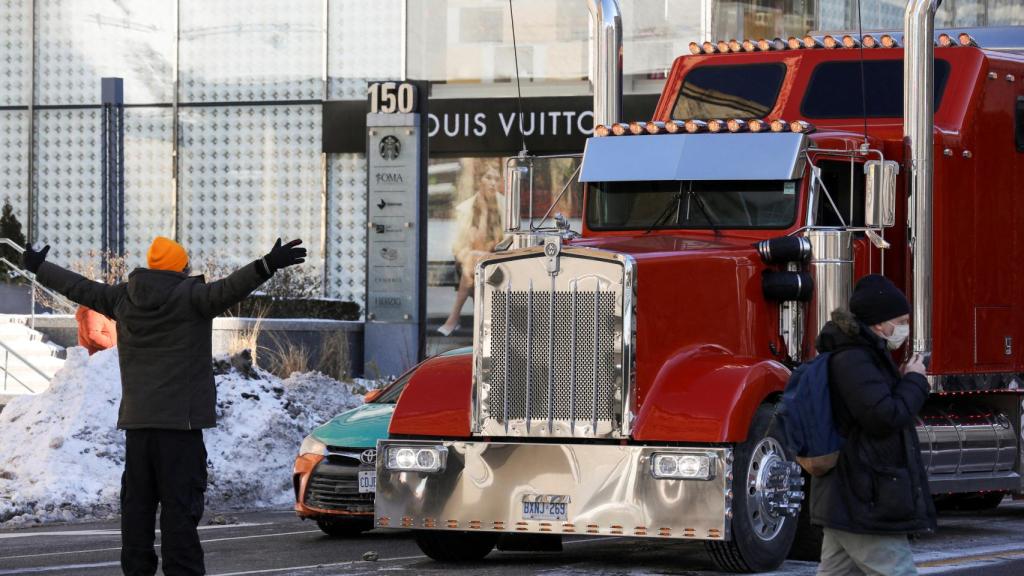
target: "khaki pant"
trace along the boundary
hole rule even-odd
[[[817,576],[908,576],[918,574],[906,535],[882,535],[858,534],[824,527],[824,538],[822,546],[821,561],[817,572]]]

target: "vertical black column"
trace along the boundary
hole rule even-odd
[[[104,274],[108,271],[107,257],[112,256],[123,257],[125,248],[124,202],[124,111],[123,78],[101,78],[102,124],[102,248],[104,255],[102,263]]]

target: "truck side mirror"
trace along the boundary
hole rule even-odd
[[[506,197],[505,215],[506,231],[512,233],[519,231],[521,227],[521,197],[525,189],[530,196],[532,207],[533,158],[520,156],[507,158],[505,163]]]
[[[900,165],[894,161],[871,160],[866,162],[864,166],[865,178],[865,225],[870,228],[878,228],[895,226],[896,183]]]

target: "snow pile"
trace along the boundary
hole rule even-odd
[[[89,357],[83,348],[70,348],[65,366],[54,378],[49,389],[41,394],[16,398],[0,413],[0,526],[32,522],[65,521],[109,517],[118,514],[121,471],[123,467],[124,433],[115,429],[121,389],[116,348]],[[210,509],[289,506],[292,501],[291,470],[301,439],[315,427],[340,412],[361,404],[363,386],[339,382],[318,373],[295,374],[284,381],[251,365],[245,357],[217,360],[218,427],[204,432],[210,473],[206,502]]]

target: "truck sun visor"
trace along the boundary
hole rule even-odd
[[[785,132],[775,133],[704,133],[686,133],[630,136],[625,138],[592,137],[587,140],[580,177],[580,182],[715,180],[794,180],[800,178],[803,168],[803,153],[807,145],[807,135],[800,133]]]
[[[774,271],[764,271],[762,279],[762,287],[765,298],[770,301],[809,301],[813,295],[813,280],[810,274],[806,272]]]

